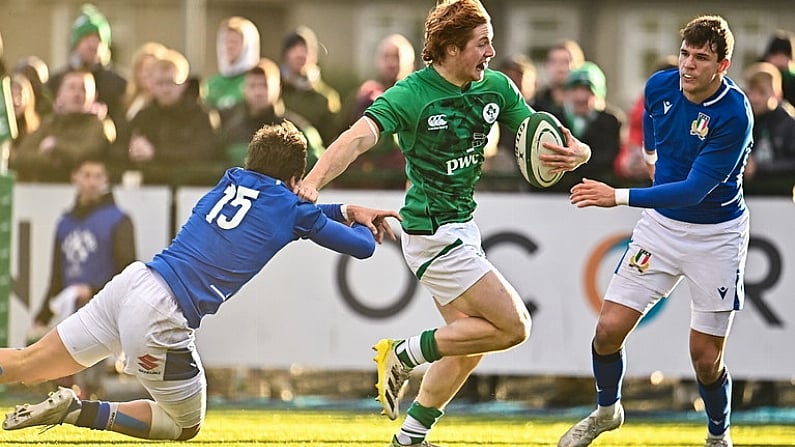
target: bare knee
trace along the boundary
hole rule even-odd
[[[701,383],[708,384],[713,383],[719,379],[723,370],[723,347],[726,340],[722,337],[713,336],[691,331],[690,344],[690,352],[691,362],[696,376]]]
[[[625,306],[607,301],[605,301],[602,308],[596,328],[593,343],[593,347],[598,354],[605,355],[611,354],[619,351],[622,347],[627,337],[637,324],[641,316],[640,312]]]
[[[176,440],[181,441],[189,440],[195,437],[199,433],[201,426],[200,424],[187,428],[183,428],[181,433]]]
[[[532,324],[529,313],[521,313],[519,318],[510,325],[506,332],[506,341],[507,347],[511,347],[516,346],[526,341],[529,337]]]
[[[597,325],[593,342],[593,348],[598,354],[605,355],[611,354],[619,351],[623,345],[627,334],[622,331],[618,330],[609,324],[605,324],[601,320]]]
[[[701,383],[706,384],[710,384],[715,382],[720,378],[723,368],[718,359],[706,357],[701,357],[692,359],[692,363],[696,376]]]

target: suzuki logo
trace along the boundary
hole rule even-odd
[[[138,366],[147,371],[150,371],[155,368],[159,366],[158,363],[158,359],[154,357],[149,354],[145,354],[145,355],[138,357]]]

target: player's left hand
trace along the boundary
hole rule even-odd
[[[347,215],[350,220],[366,226],[371,230],[377,243],[382,244],[385,234],[393,240],[398,240],[386,219],[392,217],[399,221],[402,219],[397,211],[370,208],[357,205],[348,204],[347,209]]]
[[[584,178],[582,182],[573,186],[570,192],[570,202],[579,208],[591,206],[606,207],[612,207],[616,206],[615,195],[615,189],[604,183]]]
[[[540,154],[539,159],[543,162],[545,166],[551,167],[550,173],[552,174],[571,171],[588,162],[591,156],[591,151],[590,147],[573,136],[571,132],[568,128],[561,126],[560,128],[566,138],[566,146],[560,146],[546,142],[542,143],[546,148],[556,152],[553,154]]]

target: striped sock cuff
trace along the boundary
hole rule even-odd
[[[82,401],[82,410],[75,423],[76,426],[85,427],[97,430],[106,430],[110,421],[111,409],[109,402],[103,401]]]

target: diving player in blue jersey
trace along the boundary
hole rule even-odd
[[[186,223],[169,246],[148,263],[134,262],[109,282],[86,306],[65,320],[36,343],[24,349],[0,349],[0,383],[37,383],[73,374],[113,354],[125,354],[124,372],[135,376],[154,399],[117,402],[79,400],[71,389],[61,388],[40,404],[19,406],[4,419],[3,429],[10,430],[33,426],[52,426],[64,423],[101,430],[109,430],[144,439],[187,440],[197,435],[206,413],[206,380],[195,346],[195,330],[205,315],[214,313],[244,285],[283,247],[296,239],[309,239],[324,247],[360,258],[368,258],[385,235],[395,238],[385,219],[390,216],[399,219],[397,212],[337,204],[318,205],[300,200],[295,193],[306,166],[306,141],[302,133],[290,122],[260,128],[249,144],[245,168],[229,168],[218,184],[198,201]]]
[[[633,231],[632,240],[607,288],[592,344],[593,367],[597,393],[598,409],[570,429],[559,441],[559,447],[586,447],[602,432],[619,428],[625,419],[621,402],[621,385],[625,370],[624,342],[645,312],[664,296],[668,296],[683,278],[691,291],[690,355],[708,420],[707,447],[730,447],[731,379],[722,357],[735,312],[742,308],[744,295],[743,280],[749,236],[749,214],[743,198],[742,174],[752,143],[753,117],[749,102],[737,86],[725,74],[730,65],[734,39],[726,21],[719,16],[701,16],[691,21],[683,28],[678,68],[656,73],[647,82],[645,92],[644,145],[646,160],[654,183],[648,188],[615,189],[603,183],[587,179],[572,188],[570,199],[577,207],[626,205],[645,208]]]

